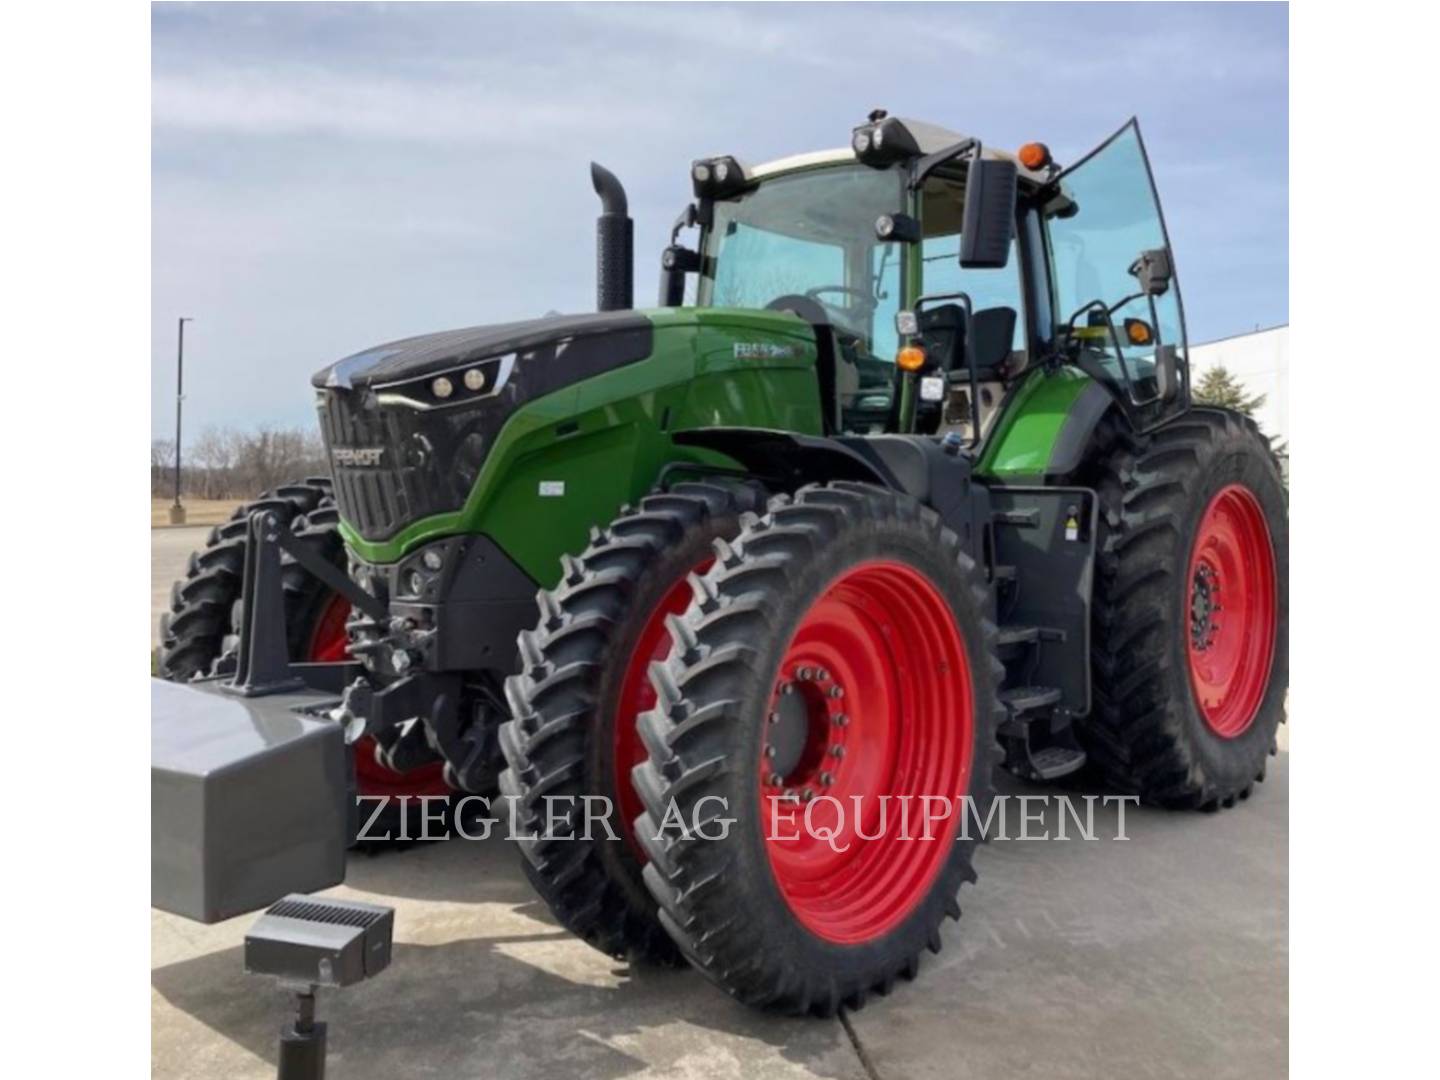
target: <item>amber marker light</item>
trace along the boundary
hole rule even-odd
[[[1149,325],[1139,319],[1126,319],[1125,324],[1127,336],[1131,345],[1142,346],[1152,344],[1153,334]]]
[[[1037,142],[1030,142],[1021,147],[1017,155],[1020,162],[1024,167],[1032,171],[1037,171],[1050,165],[1052,161],[1050,151],[1045,144]]]
[[[925,364],[926,356],[923,348],[917,345],[908,345],[901,348],[897,355],[897,365],[903,370],[909,372],[919,371]]]

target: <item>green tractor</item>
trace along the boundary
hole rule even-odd
[[[312,380],[333,475],[277,489],[217,530],[175,589],[154,696],[155,904],[201,919],[222,918],[343,877],[343,850],[387,795],[504,795],[525,871],[560,922],[607,955],[692,964],[738,1000],[787,1011],[832,1014],[913,975],[958,905],[999,766],[1035,783],[1079,774],[1157,806],[1216,810],[1248,797],[1274,749],[1287,689],[1287,519],[1284,489],[1267,441],[1245,416],[1192,405],[1183,312],[1174,261],[1138,126],[1132,121],[1076,165],[1061,169],[1038,142],[1010,156],[957,133],[875,111],[842,148],[750,167],[727,155],[692,164],[693,193],[663,254],[658,308],[633,310],[631,226],[622,185],[597,165],[599,312],[411,337],[337,361]]]

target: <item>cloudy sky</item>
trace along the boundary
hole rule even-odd
[[[593,307],[593,223],[597,208],[586,165],[598,159],[625,181],[636,221],[637,301],[650,303],[667,228],[688,197],[687,163],[703,154],[730,153],[752,162],[841,144],[872,107],[933,121],[1009,148],[1039,138],[1068,161],[1138,114],[1164,199],[1194,342],[1287,321],[1287,14],[1282,4],[1068,4],[218,5],[160,3],[153,7],[153,257],[152,428],[161,436],[173,430],[175,317],[188,314],[186,431],[214,424],[312,424],[308,375],[339,356],[408,334]]]

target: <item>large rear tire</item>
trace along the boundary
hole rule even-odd
[[[630,782],[630,770],[645,754],[635,730],[636,717],[655,702],[647,676],[650,663],[669,654],[670,642],[665,619],[691,603],[690,574],[713,560],[713,541],[739,532],[742,513],[764,509],[763,492],[747,483],[680,483],[668,492],[649,496],[607,526],[593,531],[590,544],[578,558],[566,558],[561,584],[539,594],[540,623],[519,635],[522,672],[507,681],[506,693],[514,718],[501,726],[499,742],[508,766],[499,779],[502,793],[513,800],[523,869],[561,924],[605,954],[675,964],[680,957],[656,921],[655,904],[640,880],[644,854],[630,830],[640,808]],[[587,837],[583,835],[587,812],[594,810]]]
[[[186,577],[172,586],[171,610],[161,617],[160,675],[174,682],[229,672],[234,670],[238,640],[238,620],[250,515],[259,509],[269,510],[300,539],[342,571],[346,567],[345,549],[338,528],[338,515],[329,478],[312,478],[264,492],[259,500],[238,507],[229,521],[212,529],[205,547],[190,556]],[[289,656],[298,661],[324,662],[346,659],[348,603],[286,555],[281,562]],[[376,761],[374,741],[366,738],[355,746],[357,789],[360,796],[448,796],[451,790],[443,779],[441,763],[430,764],[399,774]]]
[[[822,1016],[863,1005],[871,991],[887,994],[898,977],[914,977],[922,950],[940,951],[942,920],[959,917],[958,888],[975,877],[972,858],[978,831],[972,813],[987,821],[1001,718],[996,627],[985,618],[987,588],[980,571],[934,512],[906,495],[862,484],[836,483],[774,498],[767,516],[752,520],[697,584],[695,602],[671,623],[674,649],[652,672],[660,701],[639,723],[649,757],[633,774],[646,811],[635,827],[650,857],[643,879],[660,905],[661,922],[687,958],[722,989],[747,1004]],[[933,824],[922,830],[927,795]]]
[[[1101,504],[1092,642],[1095,701],[1091,716],[1076,725],[1078,736],[1109,784],[1158,806],[1210,809],[1228,807],[1248,796],[1276,748],[1276,730],[1284,719],[1288,681],[1288,524],[1285,494],[1277,462],[1259,429],[1249,418],[1221,409],[1197,408],[1153,434],[1137,437],[1117,418],[1102,422],[1087,481],[1096,487]]]

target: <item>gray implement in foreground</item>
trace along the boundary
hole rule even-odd
[[[152,679],[152,906],[208,924],[263,907],[289,893],[317,891],[343,881],[353,799],[351,771],[340,725],[303,715],[294,709],[325,699],[323,694],[302,693],[246,698],[224,693],[217,683],[179,684]]]

